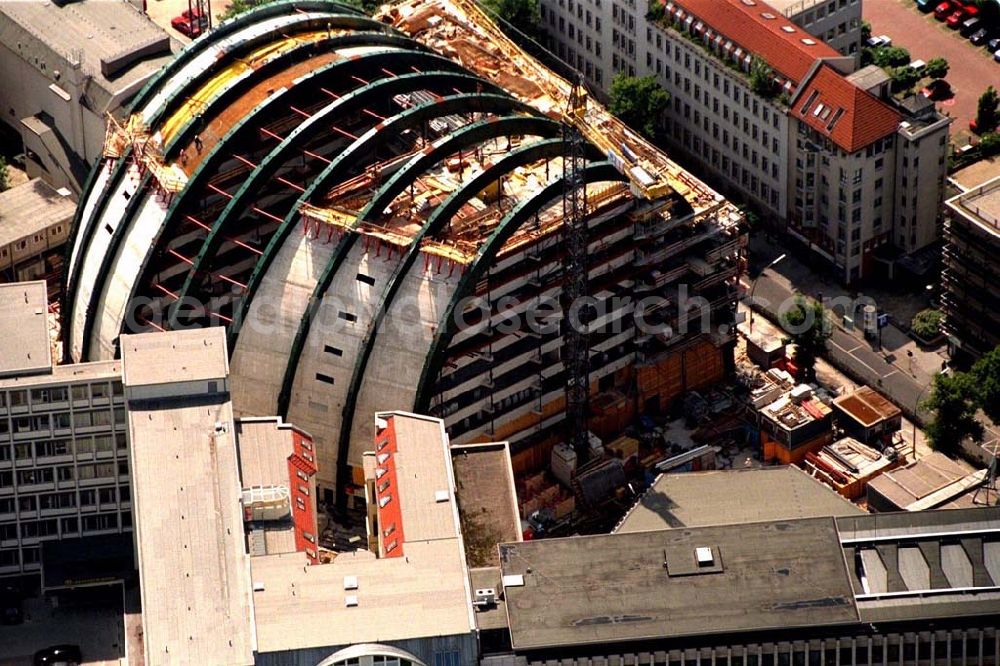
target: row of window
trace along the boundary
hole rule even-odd
[[[23,470],[17,470],[17,487],[47,484],[52,484],[56,479],[60,482],[76,481],[89,481],[99,479],[113,479],[117,476],[128,476],[128,463],[126,459],[121,459],[116,461],[112,461],[54,467],[41,467]],[[15,477],[13,470],[0,470],[0,489],[13,488]]]
[[[130,528],[132,524],[130,512],[123,512],[119,521],[119,513],[105,513],[89,515],[78,517],[53,518],[34,521],[26,521],[19,524],[0,524],[0,542],[8,541],[36,539],[44,539],[52,537],[76,535],[82,529],[84,533],[118,529],[119,525],[123,528]]]
[[[9,407],[26,407],[30,404],[37,410],[53,403],[64,403],[71,397],[74,402],[103,399],[113,396],[119,397],[123,395],[123,387],[120,381],[114,381],[89,384],[81,384],[68,387],[64,386],[54,386],[31,389],[21,389],[6,391],[0,391],[0,408]]]
[[[10,497],[0,498],[0,515],[11,515],[16,512],[23,513],[32,513],[38,511],[93,507],[99,505],[116,504],[120,496],[122,503],[130,501],[130,485],[123,485],[119,488],[114,487],[82,489],[78,491],[68,491],[49,493],[38,495],[22,495],[16,498]]]
[[[112,422],[117,426],[123,426],[127,423],[125,407],[118,407],[111,410],[105,409],[95,410],[39,414],[34,414],[30,416],[16,416],[12,418],[0,417],[0,437],[9,433],[33,433],[44,436],[54,430],[63,430],[96,427],[104,427],[111,428]]]
[[[31,459],[42,460],[46,458],[70,455],[91,455],[95,453],[105,453],[113,451],[124,451],[127,446],[125,432],[119,432],[114,434],[87,436],[79,436],[74,439],[63,438],[50,440],[42,440],[9,444],[0,444],[0,463],[13,459],[18,461]]]

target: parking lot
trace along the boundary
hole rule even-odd
[[[863,5],[863,15],[872,25],[872,35],[890,35],[894,45],[906,48],[913,59],[928,61],[935,57],[944,57],[951,66],[947,79],[955,96],[938,104],[940,110],[956,119],[951,128],[952,143],[958,146],[964,145],[972,135],[968,128],[969,121],[975,117],[978,98],[988,85],[1000,83],[1000,63],[995,62],[985,48],[974,46],[956,31],[948,29],[944,23],[934,20],[933,13],[921,14],[913,0],[867,0]]]

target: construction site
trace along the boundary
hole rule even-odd
[[[328,502],[363,494],[362,451],[374,434],[372,412],[403,408],[444,418],[452,442],[510,441],[514,473],[523,478],[549,466],[553,446],[566,442],[586,463],[588,431],[605,443],[615,440],[641,415],[666,411],[686,392],[715,385],[732,372],[737,281],[745,266],[746,228],[740,211],[606,111],[579,84],[559,77],[512,42],[472,3],[448,0],[417,0],[391,5],[373,19],[331,2],[276,2],[215,27],[159,72],[134,99],[128,117],[109,119],[105,156],[89,177],[74,224],[62,312],[65,361],[115,358],[120,334],[196,326],[226,326],[231,359],[233,406],[237,415],[279,414],[316,438],[319,496]],[[567,326],[569,308],[588,296],[585,326]]]

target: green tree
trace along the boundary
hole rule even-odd
[[[981,136],[978,146],[980,157],[990,157],[1000,153],[1000,133],[996,132],[987,132]]]
[[[926,64],[925,75],[933,79],[942,79],[946,77],[949,71],[950,66],[946,59],[940,57],[929,60]]]
[[[482,4],[490,13],[518,31],[532,39],[537,40],[541,33],[541,23],[540,6],[538,0],[483,0]]]
[[[232,0],[230,5],[221,13],[217,17],[220,21],[229,19],[252,9],[260,4],[264,3],[262,1],[254,0]]]
[[[609,110],[626,124],[650,138],[655,136],[658,120],[666,109],[669,101],[669,95],[657,82],[654,76],[640,77],[633,77],[620,73],[613,80],[610,95]]]
[[[939,334],[940,330],[940,324],[943,318],[941,311],[933,309],[926,309],[917,313],[911,321],[911,330],[918,336],[926,340],[930,340]]]
[[[6,160],[0,155],[0,193],[10,188],[9,178],[9,169]]]
[[[970,372],[978,394],[978,401],[980,406],[989,418],[996,424],[1000,424],[1000,346],[998,346],[986,354],[974,364]]]
[[[867,20],[862,20],[861,25],[861,38],[863,43],[870,38],[872,34],[872,27],[871,23]]]
[[[648,4],[648,8],[646,16],[649,21],[657,22],[662,20],[665,15],[665,6],[662,0],[653,0]]]
[[[914,86],[919,79],[919,75],[911,68],[906,66],[891,68],[890,73],[893,90],[897,92],[909,90]]]
[[[884,68],[889,67],[900,67],[910,63],[910,54],[905,48],[894,46],[880,47],[873,49],[873,58],[874,64]]]
[[[826,341],[830,337],[832,329],[825,309],[820,302],[808,300],[799,294],[792,308],[785,312],[782,318],[783,327],[791,336],[797,347],[797,363],[803,370],[805,379],[810,380],[815,379],[815,362],[826,346]]]
[[[974,381],[971,376],[965,373],[935,375],[930,396],[922,405],[935,413],[933,419],[926,428],[926,433],[931,446],[935,449],[951,453],[956,452],[964,439],[970,437],[976,441],[981,441],[984,426],[975,418],[979,399]]]
[[[751,62],[750,69],[750,83],[752,90],[762,96],[769,98],[775,95],[779,89],[773,69],[759,56],[754,55]]]
[[[977,104],[976,127],[977,131],[981,133],[991,132],[997,125],[998,119],[998,106],[1000,106],[1000,98],[991,84],[980,97]]]

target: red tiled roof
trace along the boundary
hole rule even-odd
[[[896,131],[902,119],[901,115],[881,100],[853,84],[827,65],[823,65],[803,84],[801,92],[796,95],[790,113],[849,153],[854,152]]]
[[[842,58],[841,54],[825,43],[792,23],[777,10],[758,0],[668,0],[678,7],[702,21],[714,31],[765,60],[776,73],[798,85],[817,58]],[[764,18],[765,13],[775,18]]]

